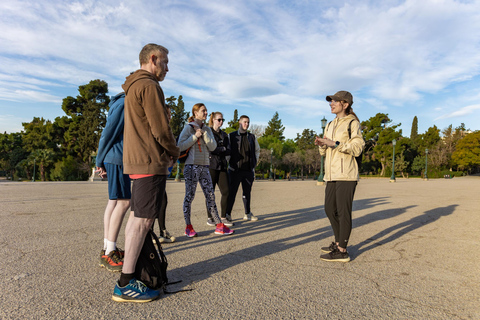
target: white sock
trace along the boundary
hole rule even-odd
[[[116,249],[116,242],[108,241],[107,239],[107,245],[105,253],[107,256],[108,254]]]
[[[103,249],[106,250],[107,248],[107,243],[108,239],[106,238],[104,238],[104,244]]]

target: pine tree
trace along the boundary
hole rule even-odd
[[[265,128],[264,136],[271,136],[275,137],[281,141],[284,141],[285,137],[283,135],[285,128],[282,124],[281,120],[277,111],[272,118],[268,123],[268,125],[266,129]]]
[[[235,129],[232,131],[235,131],[239,129],[239,124],[238,111],[236,108],[234,111],[234,115],[232,120],[228,122],[228,124],[230,128]]]
[[[182,95],[179,95],[177,104],[175,102],[177,99],[173,96],[166,99],[167,105],[170,107],[171,111],[172,118],[170,122],[170,126],[175,137],[178,137],[183,129],[186,122],[189,116],[189,113],[185,111],[183,99]]]

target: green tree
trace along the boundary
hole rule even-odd
[[[182,95],[179,95],[177,103],[175,102],[177,99],[173,96],[166,99],[166,103],[170,108],[172,117],[170,123],[171,128],[173,133],[175,137],[178,137],[182,131],[186,123],[189,116],[189,112],[185,112],[185,109]]]
[[[480,131],[475,131],[475,132],[468,134],[464,137],[458,141],[455,152],[452,155],[452,159],[453,163],[463,170],[471,170],[480,166]]]
[[[108,85],[105,81],[96,79],[91,81],[85,85],[79,86],[79,94],[76,98],[69,96],[63,99],[62,109],[71,120],[65,133],[65,141],[67,149],[84,163],[90,165],[92,162],[92,155],[97,149],[101,133],[106,123],[106,116],[110,99],[108,95]]]
[[[275,112],[275,113],[270,121],[269,121],[264,133],[265,136],[271,136],[275,137],[281,141],[284,141],[285,138],[283,134],[285,129],[279,116],[278,112]]]
[[[39,167],[40,171],[41,180],[46,182],[46,169],[51,165],[54,163],[54,153],[52,150],[46,149],[39,149],[32,152],[32,153],[35,160]]]
[[[13,179],[15,175],[16,171],[17,164],[28,156],[28,151],[23,148],[23,133],[5,133],[0,135],[0,170],[5,171],[7,175]]]
[[[375,116],[365,121],[361,122],[363,136],[366,143],[364,154],[365,163],[361,166],[367,168],[377,161],[380,164],[382,177],[385,173],[385,169],[388,161],[392,159],[393,151],[392,141],[393,139],[397,140],[396,152],[400,153],[404,151],[407,141],[400,140],[402,134],[402,130],[396,131],[396,129],[402,124],[391,125],[387,127],[387,124],[393,122],[388,118],[388,114],[378,113]]]
[[[315,138],[317,134],[313,130],[309,129],[304,129],[301,135],[297,133],[297,138],[296,136],[295,141],[299,149],[304,150],[311,149],[315,148]]]
[[[228,123],[229,128],[234,129],[230,131],[232,132],[235,131],[239,129],[239,120],[238,111],[236,108],[234,111],[233,119],[230,121]]]
[[[24,122],[22,124],[24,128],[24,132],[23,141],[24,147],[27,151],[32,152],[39,149],[52,149],[56,148],[55,140],[52,134],[53,132],[53,126],[52,122],[43,118],[34,117],[32,121],[28,123]]]
[[[412,124],[410,138],[411,139],[414,141],[417,139],[418,135],[418,120],[417,116],[414,116],[414,118]]]

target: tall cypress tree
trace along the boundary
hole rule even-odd
[[[418,120],[417,116],[415,116],[412,123],[410,139],[413,141],[415,141],[417,139],[418,135]]]
[[[234,111],[234,115],[232,120],[228,122],[229,127],[235,130],[232,131],[235,131],[239,129],[239,122],[238,111],[236,108]]]

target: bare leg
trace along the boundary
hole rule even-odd
[[[109,241],[116,242],[125,214],[130,206],[130,199],[118,199],[112,213],[111,213],[108,230],[107,231],[107,238]],[[108,200],[111,201],[116,201],[114,200]]]
[[[126,227],[125,232],[125,255],[123,263],[123,268],[122,273],[127,274],[133,274],[135,271],[135,266],[142,247],[147,233],[153,223],[154,219],[139,218],[134,216],[134,212],[131,211]]]

